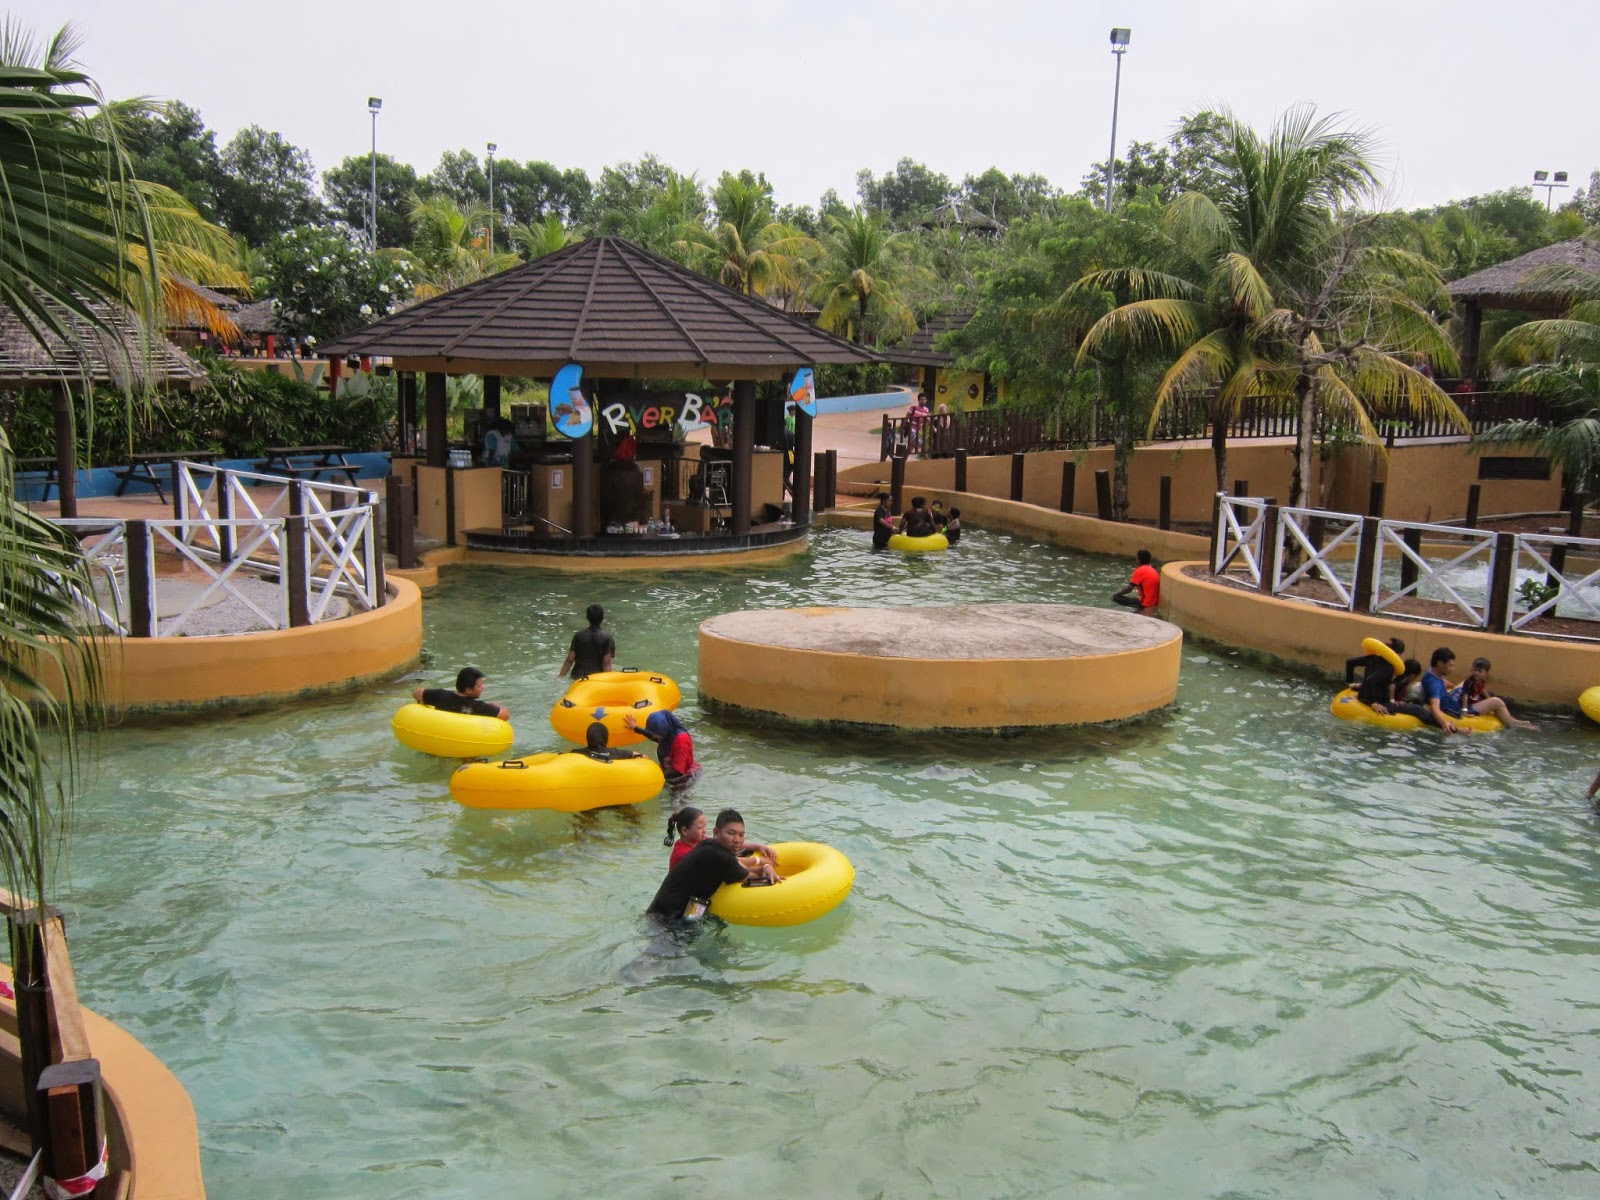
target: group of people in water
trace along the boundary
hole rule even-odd
[[[1469,674],[1457,685],[1449,682],[1457,656],[1448,646],[1434,649],[1427,672],[1416,659],[1405,659],[1405,643],[1396,636],[1385,643],[1404,664],[1399,674],[1385,657],[1376,653],[1357,656],[1346,661],[1345,686],[1356,685],[1356,671],[1362,672],[1356,699],[1380,715],[1399,714],[1413,716],[1447,735],[1470,731],[1457,723],[1463,716],[1494,716],[1509,728],[1535,728],[1532,723],[1515,718],[1504,700],[1490,691],[1487,682],[1492,663],[1485,657],[1474,658]]]
[[[889,494],[880,492],[877,496],[877,506],[873,514],[872,531],[874,550],[888,547],[891,537],[900,534],[910,537],[926,537],[937,533],[944,535],[950,545],[957,544],[961,535],[961,522],[960,509],[953,506],[946,514],[941,501],[935,500],[930,504],[924,496],[913,497],[910,507],[897,520],[892,512]]]
[[[782,883],[777,853],[767,845],[746,839],[744,818],[736,809],[726,808],[717,815],[710,839],[706,837],[707,823],[705,813],[688,805],[669,816],[664,844],[671,847],[667,873],[646,912],[666,922],[695,921],[706,914],[712,894],[722,885],[764,886]]]

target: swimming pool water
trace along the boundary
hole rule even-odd
[[[458,569],[426,599],[426,669],[394,685],[269,713],[112,730],[78,810],[64,904],[83,999],[133,1031],[174,1069],[196,1102],[210,1194],[247,1197],[716,1196],[978,1197],[1089,1196],[1546,1196],[1591,1193],[1600,1164],[1597,824],[1582,801],[1600,734],[1573,716],[1543,713],[1538,732],[1479,738],[1399,737],[1332,719],[1327,682],[1258,666],[1222,646],[1188,642],[1176,709],[1134,725],[1005,739],[798,732],[700,713],[693,702],[698,621],[723,610],[813,604],[898,605],[1000,600],[1105,603],[1129,566],[975,530],[948,556],[872,555],[863,533],[822,531],[804,556],[763,571],[578,578]],[[605,604],[623,664],[674,674],[706,774],[690,798],[701,808],[740,807],[755,839],[829,841],[857,867],[853,897],[822,921],[788,930],[721,929],[683,947],[655,939],[639,916],[664,872],[666,800],[583,816],[465,811],[448,799],[449,764],[398,747],[387,722],[410,688],[471,662],[489,672],[489,696],[512,707],[519,754],[557,746],[547,720],[568,638],[592,600]]]

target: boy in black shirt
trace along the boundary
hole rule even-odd
[[[723,884],[761,880],[767,883],[782,883],[770,861],[749,869],[736,857],[745,847],[745,828],[741,814],[731,808],[718,813],[712,837],[704,840],[668,872],[646,913],[670,920],[675,918],[696,919],[704,915],[711,896]]]
[[[413,695],[416,702],[447,712],[495,717],[509,721],[509,711],[505,706],[481,700],[486,684],[484,673],[473,667],[465,667],[458,673],[455,692],[443,688],[415,689]]]

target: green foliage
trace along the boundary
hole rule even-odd
[[[321,339],[335,336],[392,312],[396,304],[410,295],[414,284],[405,265],[386,254],[369,252],[354,232],[303,226],[277,238],[265,248],[267,292],[279,303],[287,330]]]
[[[372,187],[372,170],[376,168],[377,198],[377,238],[380,249],[406,246],[410,229],[406,201],[418,188],[418,177],[414,168],[380,152],[374,160],[369,154],[346,157],[340,165],[323,173],[323,188],[330,216],[356,231],[366,230]]]
[[[892,227],[902,229],[913,227],[931,210],[951,200],[957,192],[949,178],[908,157],[899,159],[894,170],[880,178],[875,177],[872,171],[864,168],[857,173],[857,188],[862,208],[868,213],[880,216]]]
[[[892,363],[869,363],[844,365],[821,364],[815,368],[816,394],[822,398],[843,396],[880,394],[888,391],[895,381],[898,368]]]
[[[218,197],[218,209],[223,226],[253,246],[259,246],[298,227],[316,225],[324,218],[323,210],[315,195],[315,172],[308,152],[289,143],[281,134],[253,125],[239,131],[220,154],[223,178]]]
[[[1559,595],[1559,588],[1548,584],[1543,580],[1531,577],[1522,581],[1516,589],[1527,610],[1535,609]]]
[[[1183,118],[1164,146],[1149,142],[1130,142],[1127,160],[1116,160],[1116,208],[1146,191],[1162,204],[1169,203],[1187,190],[1213,195],[1223,186],[1227,151],[1224,135],[1226,117],[1216,111],[1204,110]],[[1105,193],[1106,162],[1098,162],[1082,179],[1082,194],[1103,206]]]
[[[169,187],[194,206],[208,222],[219,219],[219,197],[226,183],[214,131],[208,130],[198,112],[177,100],[170,102],[132,105],[118,114],[118,127],[130,157],[133,174],[139,179]]]

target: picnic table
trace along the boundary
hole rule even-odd
[[[287,447],[265,447],[267,458],[256,464],[260,473],[293,478],[316,478],[322,475],[345,475],[351,486],[356,486],[360,467],[349,462],[350,448],[342,445],[311,445]]]
[[[41,499],[48,501],[50,497],[51,488],[59,486],[58,461],[54,456],[21,458],[16,460],[16,469],[26,475],[44,474],[44,486]]]
[[[127,465],[117,468],[114,472],[120,481],[115,494],[120,498],[130,484],[140,483],[155,487],[159,499],[165,502],[163,481],[175,487],[176,464],[181,461],[207,463],[215,461],[219,456],[215,451],[187,451],[131,454]]]

